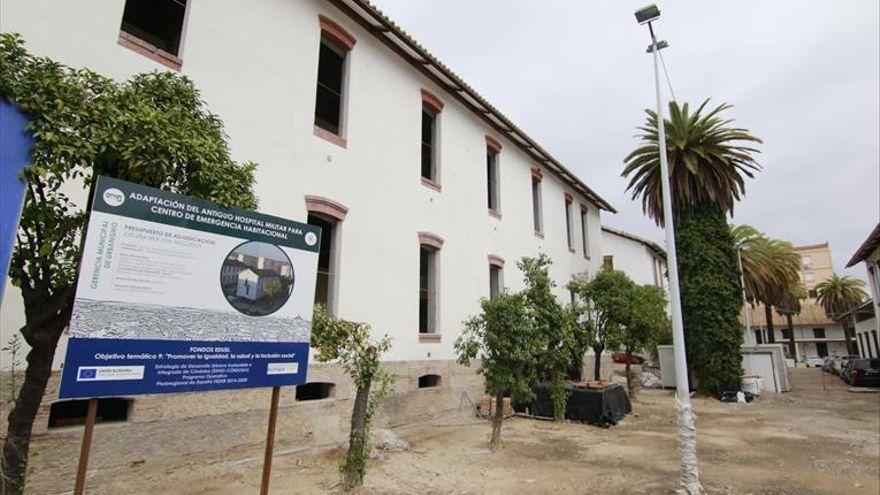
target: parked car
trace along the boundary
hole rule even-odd
[[[846,380],[846,374],[848,371],[848,366],[852,360],[860,358],[856,355],[845,355],[840,357],[839,365],[836,369],[838,375],[839,375]]]
[[[625,353],[620,352],[612,354],[612,358],[613,362],[618,363],[626,363],[627,357]],[[630,364],[642,364],[645,362],[645,358],[642,356],[637,354],[633,354],[630,360]]]
[[[805,365],[808,367],[823,367],[824,363],[823,359],[817,356],[807,356],[804,360]]]
[[[872,359],[862,358],[850,360],[847,367],[847,372],[844,378],[846,382],[856,386],[880,386],[880,359],[874,358]]]
[[[823,363],[822,367],[823,371],[831,373],[834,372],[834,362],[837,356],[827,356],[823,359]]]

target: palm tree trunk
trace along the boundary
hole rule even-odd
[[[767,343],[775,343],[775,338],[773,322],[772,313],[772,305],[765,304],[765,315],[767,331]]]
[[[786,317],[789,334],[789,349],[790,357],[796,361],[797,359],[797,354],[794,334],[793,331],[793,319],[791,314],[786,314]]]

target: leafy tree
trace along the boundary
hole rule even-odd
[[[579,348],[576,332],[575,317],[571,311],[559,303],[551,291],[556,284],[549,278],[549,268],[553,261],[543,252],[537,258],[524,257],[516,264],[523,273],[524,283],[523,298],[527,313],[527,319],[532,333],[539,342],[538,361],[538,375],[548,383],[551,401],[554,407],[554,418],[558,421],[563,421],[567,398],[565,390],[565,383],[575,349]]]
[[[692,114],[687,103],[680,107],[675,101],[669,104],[670,118],[664,121],[669,169],[680,277],[683,320],[690,367],[699,379],[699,390],[712,394],[725,387],[738,385],[742,373],[739,354],[742,337],[738,319],[741,302],[741,290],[733,239],[726,223],[726,214],[733,212],[734,205],[745,193],[745,178],[751,178],[760,167],[753,156],[759,151],[752,145],[762,142],[744,129],[731,126],[731,121],[720,116],[731,107],[725,103],[708,111],[706,99]],[[639,128],[641,144],[626,157],[622,175],[630,179],[628,187],[634,199],[641,197],[643,210],[659,224],[663,223],[658,127],[656,112],[647,109],[647,122]]]
[[[24,380],[8,419],[8,432],[3,447],[3,469],[4,493],[16,494],[22,492],[32,426],[49,377],[57,342],[70,317],[75,289],[75,273],[79,257],[80,236],[87,219],[88,205],[77,205],[61,191],[89,187],[100,174],[198,197],[230,207],[255,208],[257,203],[252,187],[255,164],[235,162],[231,157],[220,119],[209,111],[192,82],[184,76],[159,72],[137,75],[125,82],[117,82],[85,69],[70,69],[50,60],[29,55],[19,36],[0,32],[0,92],[33,116],[27,127],[36,140],[30,151],[31,166],[25,171],[26,193],[18,236],[9,271],[12,282],[20,288],[24,301],[26,322],[20,333],[30,346]]]
[[[349,375],[355,386],[356,392],[350,427],[349,446],[346,458],[339,466],[343,476],[343,490],[349,491],[361,485],[365,474],[366,463],[371,448],[370,433],[372,418],[389,391],[392,378],[381,366],[381,356],[391,348],[391,340],[387,335],[377,340],[371,340],[371,327],[364,323],[346,321],[330,315],[322,305],[316,305],[314,309],[311,339],[311,346],[318,351],[318,361],[337,361]]]
[[[839,321],[845,312],[855,307],[868,297],[864,289],[864,282],[848,276],[839,276],[835,274],[816,285],[817,295],[817,300],[823,307],[827,315]],[[852,330],[847,321],[841,321],[844,329],[848,353],[853,355],[858,354],[852,335]]]
[[[494,450],[500,443],[503,417],[503,398],[508,393],[513,402],[522,403],[530,401],[534,398],[531,385],[535,380],[533,373],[540,348],[538,336],[530,331],[523,294],[502,292],[491,299],[482,299],[481,304],[482,312],[466,320],[464,332],[456,339],[454,346],[458,362],[467,366],[475,359],[479,359],[478,373],[484,376],[486,393],[495,399],[495,413],[492,419],[492,430],[489,447]]]
[[[264,283],[263,290],[267,296],[272,297],[277,295],[281,293],[283,288],[281,280],[269,280]]]
[[[605,349],[617,348],[621,342],[623,326],[629,315],[633,286],[633,282],[621,271],[602,269],[591,280],[581,273],[568,285],[578,298],[580,303],[577,307],[581,315],[579,324],[587,340],[595,355],[594,380],[601,379],[601,356]]]
[[[626,371],[627,387],[630,397],[635,397],[635,388],[630,371],[630,365],[634,351],[653,347],[662,337],[669,327],[670,323],[666,313],[667,300],[664,292],[661,288],[651,285],[637,285],[633,283],[630,289],[630,296],[624,322],[619,340],[626,356]]]

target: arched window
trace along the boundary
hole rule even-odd
[[[348,211],[346,207],[339,203],[325,197],[309,195],[305,197],[306,207],[308,214],[307,224],[322,228],[321,234],[317,280],[315,294],[315,303],[324,305],[331,314],[335,314],[337,306],[337,296],[339,276],[338,272],[341,230],[343,221]]]
[[[428,374],[419,376],[418,381],[418,388],[431,388],[440,387],[442,379],[441,375],[433,374]]]

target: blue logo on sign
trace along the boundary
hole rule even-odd
[[[97,370],[93,368],[81,368],[79,371],[79,379],[92,379],[96,378],[96,374]]]

